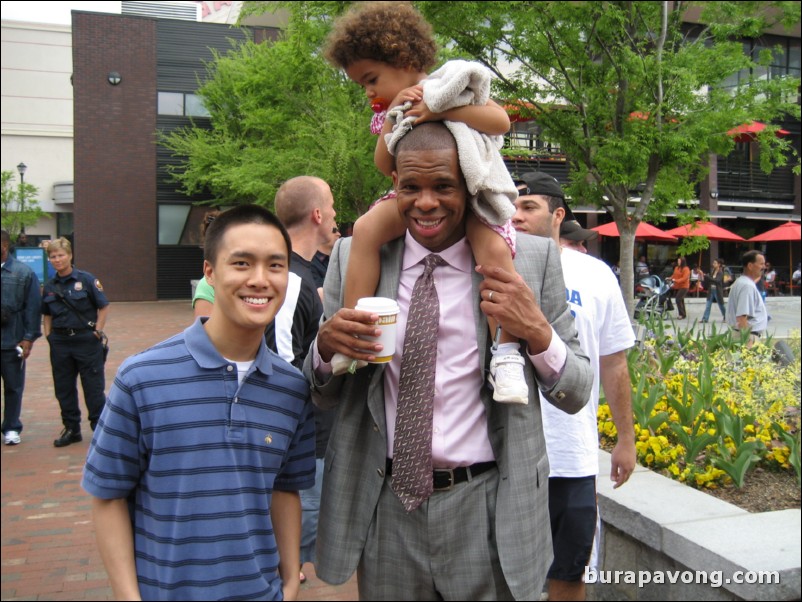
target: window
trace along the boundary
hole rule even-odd
[[[786,76],[800,77],[800,40],[775,36],[765,36],[759,40],[748,40],[743,42],[744,53],[751,56],[756,61],[766,52],[770,53],[771,59],[768,65],[757,67],[753,70],[745,69],[728,77],[720,86],[725,89],[737,87],[743,85],[749,85],[750,81],[757,79],[768,79]]]
[[[203,100],[197,94],[185,94],[185,115],[199,117],[210,117],[210,113],[203,104]]]
[[[57,237],[70,236],[74,233],[74,214],[71,212],[67,212],[63,213],[56,213],[57,223]]]
[[[165,115],[203,117],[211,116],[204,106],[202,98],[196,94],[191,93],[173,92],[158,92],[158,115]]]
[[[202,246],[203,242],[202,235],[202,225],[208,213],[216,208],[208,206],[198,206],[187,204],[159,204],[159,214],[158,237],[160,245]]]
[[[183,93],[159,92],[158,95],[158,114],[163,115],[184,115],[183,97]]]
[[[160,245],[179,245],[191,207],[190,205],[159,205],[159,221],[158,236]]]

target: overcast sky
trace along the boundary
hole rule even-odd
[[[21,1],[0,1],[0,7],[3,19],[44,23],[71,25],[71,10],[80,10],[111,13],[120,13],[121,1]]]

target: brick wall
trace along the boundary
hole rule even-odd
[[[74,206],[76,267],[91,272],[100,279],[110,300],[142,301],[156,299],[156,256],[157,234],[156,177],[156,20],[146,18],[73,12],[73,51],[75,202]],[[109,85],[107,78],[110,71],[117,71],[123,80],[116,86]]]

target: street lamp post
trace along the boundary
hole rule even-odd
[[[20,175],[20,186],[18,203],[18,207],[20,214],[24,214],[25,206],[24,176],[27,170],[27,166],[22,162],[17,165],[17,169]],[[24,224],[23,224],[20,231],[20,234],[25,234],[25,229]]]

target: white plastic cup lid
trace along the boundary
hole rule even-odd
[[[399,311],[399,307],[396,301],[390,298],[378,297],[366,297],[358,300],[356,307],[356,310],[379,314],[397,314]]]

